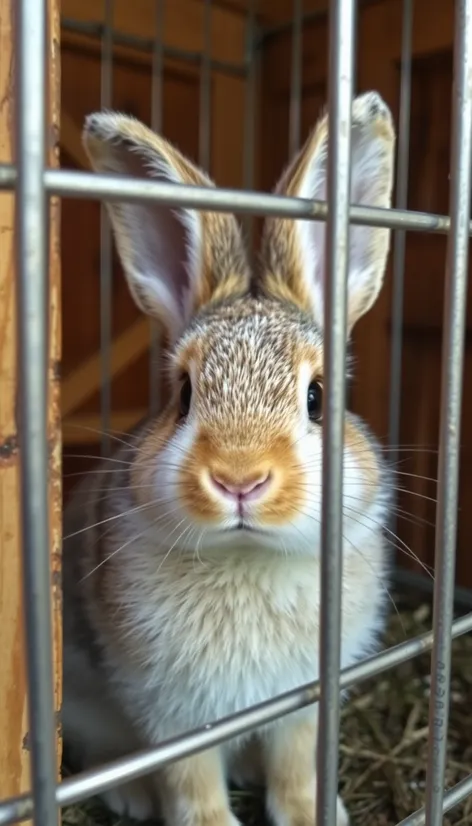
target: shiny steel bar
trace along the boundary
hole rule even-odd
[[[49,169],[43,174],[47,193],[64,197],[134,201],[156,201],[172,206],[179,206],[210,211],[231,212],[240,214],[267,215],[282,217],[326,220],[328,210],[326,202],[282,196],[260,192],[246,192],[241,190],[221,188],[216,189],[164,183],[116,175],[96,175],[91,173]],[[388,210],[370,207],[350,206],[350,222],[354,224],[445,234],[449,231],[450,221],[448,216],[419,212],[392,209]],[[16,177],[14,168],[9,165],[0,165],[0,190],[14,188]],[[472,221],[469,225],[469,232],[472,236]]]
[[[61,18],[61,28],[90,38],[102,38],[103,25],[99,23],[75,20],[67,18]],[[116,45],[132,48],[138,51],[153,53],[154,48],[154,39],[141,37],[120,32],[112,31],[113,41]],[[192,64],[200,64],[202,59],[202,53],[182,49],[164,44],[164,56]],[[246,72],[246,65],[213,59],[211,59],[211,69],[226,74],[245,77]]]
[[[161,133],[163,126],[163,99],[164,77],[164,30],[165,0],[155,0],[155,36],[152,60],[151,109],[151,127],[157,133]],[[161,327],[155,320],[150,321],[150,353],[149,376],[149,406],[151,415],[157,415],[160,401],[161,362]]]
[[[442,813],[445,814],[465,800],[466,798],[472,794],[472,774],[458,783],[452,788],[444,793],[442,809]],[[425,808],[417,810],[417,811],[403,820],[396,826],[425,826],[426,820]]]
[[[256,35],[257,29],[256,15],[257,11],[257,0],[250,0],[246,23],[246,64],[247,68],[245,90],[244,143],[244,162],[243,177],[244,189],[251,190],[254,186],[254,166],[256,131],[256,95],[258,72],[258,56]],[[253,216],[247,215],[244,223],[246,235],[247,246],[251,260],[253,260]]]
[[[16,39],[17,104],[16,109],[16,150],[18,175],[16,198],[16,233],[18,356],[19,415],[18,436],[20,451],[22,557],[28,688],[29,737],[31,745],[31,768],[35,826],[50,826],[57,821],[57,807],[55,793],[57,776],[54,710],[49,508],[48,493],[48,436],[47,432],[48,374],[48,262],[49,240],[48,201],[44,184],[46,136],[47,64],[47,33],[46,4],[41,0],[17,0]]]
[[[402,362],[403,310],[405,255],[406,234],[404,230],[398,230],[394,236],[392,307],[391,317],[392,331],[390,369],[389,412],[389,457],[393,467],[397,464],[400,433]],[[407,208],[409,161],[410,116],[411,104],[412,37],[413,21],[413,0],[403,0],[401,72],[400,106],[399,119],[396,188],[396,207],[403,210]],[[395,531],[396,518],[395,513],[396,491],[392,491],[391,530]]]
[[[57,801],[60,806],[70,805],[126,781],[149,773],[169,762],[177,760],[224,741],[297,710],[318,700],[320,684],[316,682],[275,698],[267,702],[162,744],[155,748],[106,764],[98,769],[80,774],[59,784],[56,790]],[[350,688],[361,681],[378,675],[405,662],[429,651],[433,643],[433,632],[428,632],[382,652],[342,671],[340,677],[340,686],[342,690]],[[30,818],[32,813],[32,800],[30,795],[24,794],[0,803],[0,826]],[[472,631],[472,612],[455,621],[452,628],[452,637],[456,638]]]
[[[431,661],[431,691],[429,711],[429,732],[425,811],[427,826],[442,826],[443,789],[446,755],[449,708],[451,656],[451,629],[453,616],[460,452],[460,434],[468,276],[469,225],[472,169],[472,0],[455,0],[454,69],[452,100],[452,123],[450,205],[451,225],[447,246],[444,308],[441,392],[440,437],[438,464],[438,495],[435,544],[435,579],[433,613],[434,643]]]
[[[291,158],[300,149],[301,119],[302,85],[302,54],[303,32],[302,27],[303,5],[303,0],[293,0],[292,45],[291,77],[290,100],[289,129],[289,154]]]
[[[210,171],[211,135],[211,127],[212,123],[211,110],[211,61],[212,45],[211,36],[212,14],[212,7],[211,0],[204,0],[204,20],[203,43],[203,51],[201,59],[200,78],[200,99],[199,122],[199,164],[206,171]]]
[[[104,175],[61,169],[47,169],[44,173],[44,181],[47,194],[75,198],[121,200],[129,202],[138,201],[155,201],[169,205],[209,211],[281,217],[326,220],[328,210],[326,202],[295,198],[261,192],[248,192],[237,189],[220,188],[215,189],[164,183],[116,175]],[[354,224],[429,233],[448,234],[450,226],[450,216],[409,210],[385,209],[370,207],[350,206],[350,223]],[[0,191],[15,189],[17,176],[13,165],[0,164]],[[469,235],[472,235],[472,220],[469,224]]]
[[[324,323],[324,380],[325,384],[322,471],[320,646],[319,668],[320,680],[319,723],[318,728],[316,826],[332,826],[336,821],[336,804],[338,788],[338,756],[340,705],[341,595],[343,552],[342,511],[344,426],[346,395],[347,282],[349,257],[349,219],[351,164],[351,124],[355,45],[355,0],[332,0],[329,22],[329,47],[327,195],[328,210],[326,233],[326,265]]]
[[[112,244],[111,227],[106,205],[102,202],[100,216],[100,337],[101,383],[100,391],[101,403],[101,451],[103,456],[108,456],[110,451],[111,437],[110,433],[111,419],[111,360],[112,326]],[[102,110],[112,109],[113,69],[113,32],[114,0],[104,0],[104,16],[105,24],[103,28],[101,55],[101,84],[100,97]]]

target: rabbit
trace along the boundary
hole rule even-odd
[[[64,740],[81,770],[156,744],[318,679],[321,533],[325,222],[267,217],[257,267],[251,272],[237,220],[231,215],[145,202],[108,203],[116,243],[129,287],[139,309],[165,326],[170,395],[157,419],[141,422],[76,489],[64,515]],[[316,703],[245,736],[172,763],[144,780],[133,780],[102,795],[114,812],[141,820],[160,815],[168,826],[237,826],[226,784],[264,782],[268,817],[273,826],[315,826],[317,710]],[[389,514],[390,471],[375,437],[358,417],[348,412],[345,420],[341,663],[343,669],[376,650],[387,612],[385,581],[391,567],[383,532]],[[82,137],[94,171],[140,176],[169,183],[214,186],[211,180],[169,143],[132,117],[110,111],[88,115]],[[395,136],[390,110],[378,93],[369,91],[353,99],[351,202],[385,208],[391,205]],[[347,334],[375,302],[382,285],[390,241],[389,229],[351,226],[349,247]],[[276,192],[313,200],[326,198],[328,118],[326,111],[278,184]],[[349,824],[348,812],[338,798],[337,826]]]

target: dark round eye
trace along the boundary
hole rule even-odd
[[[322,417],[322,402],[323,396],[321,383],[314,381],[309,385],[307,397],[307,408],[309,417],[312,422],[319,422]]]
[[[192,392],[192,388],[190,379],[188,375],[186,375],[183,380],[183,382],[180,393],[180,415],[183,417],[187,416],[189,411],[190,407]]]

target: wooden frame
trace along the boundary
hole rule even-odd
[[[16,795],[30,788],[26,678],[23,639],[21,541],[19,505],[20,484],[19,461],[21,446],[18,442],[16,397],[17,391],[14,227],[14,194],[2,192],[0,199],[0,399],[0,600],[2,616],[0,627],[0,648],[2,655],[0,678],[0,798]],[[51,567],[52,571],[55,709],[59,712],[61,700],[61,602],[60,579],[61,517],[61,431],[59,405],[60,393],[58,365],[60,358],[60,298],[59,201],[53,198],[50,213],[50,232],[49,403],[49,492],[51,535]],[[15,42],[14,23],[15,4],[8,0],[0,1],[0,162],[11,163],[14,159],[14,135],[13,131],[15,98],[14,69]],[[48,112],[48,164],[58,166],[60,47],[59,0],[48,0],[48,50],[50,89]],[[60,728],[58,724],[57,747],[58,763],[61,753]]]

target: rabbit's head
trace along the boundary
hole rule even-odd
[[[149,506],[140,512],[164,547],[176,543],[184,550],[222,552],[227,548],[264,547],[280,553],[316,554],[320,540],[323,409],[323,311],[325,276],[325,222],[271,218],[266,221],[257,273],[250,270],[237,220],[231,215],[171,207],[149,202],[111,203],[109,209],[119,253],[133,298],[144,313],[163,322],[170,345],[168,355],[172,392],[161,415],[143,429],[129,485],[140,502]],[[168,183],[213,186],[210,180],[172,146],[136,120],[114,113],[97,113],[87,119],[83,140],[94,168],[101,172],[123,173]],[[394,132],[389,109],[375,92],[359,96],[353,103],[351,203],[390,207],[394,156]],[[345,430],[344,530],[347,553],[384,520],[386,496],[383,464],[375,442],[357,417],[347,414]],[[388,229],[352,226],[350,232],[347,323],[349,335],[356,321],[372,306],[381,288],[389,246]],[[326,199],[328,118],[325,114],[281,180],[277,192],[309,199]]]

